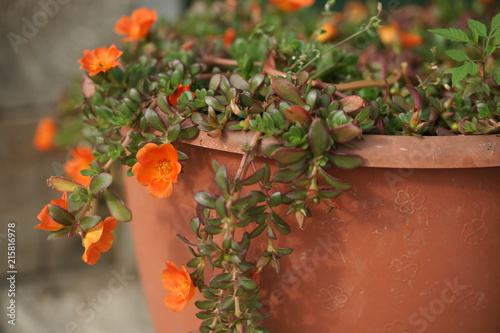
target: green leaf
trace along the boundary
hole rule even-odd
[[[213,308],[217,305],[218,301],[213,301],[201,300],[195,302],[196,307],[202,310],[209,310]]]
[[[57,222],[63,225],[68,226],[72,226],[75,221],[75,218],[70,212],[63,208],[57,205],[49,204],[48,206],[47,204],[49,214],[52,219]]]
[[[180,124],[175,124],[169,128],[167,135],[167,138],[169,142],[175,142],[179,137],[181,131],[181,127]]]
[[[452,86],[455,86],[457,84],[468,75],[474,75],[478,73],[479,69],[478,65],[472,62],[467,62],[462,65],[462,66],[454,68],[451,68],[445,71],[445,73],[450,73],[452,76]]]
[[[159,94],[156,101],[157,101],[157,104],[160,110],[167,114],[172,115],[174,114],[168,102],[167,101],[165,94]]]
[[[195,314],[197,318],[203,320],[211,318],[215,316],[215,314],[213,312],[209,311],[200,311]]]
[[[144,113],[146,120],[151,127],[156,130],[160,131],[164,133],[167,131],[166,127],[163,121],[157,112],[151,109],[146,109],[145,108]]]
[[[260,181],[264,175],[265,172],[263,168],[260,168],[257,170],[249,176],[241,181],[241,185],[245,186],[252,185]]]
[[[52,187],[52,189],[58,192],[73,192],[77,187],[81,186],[80,184],[71,179],[65,177],[57,176],[52,176],[47,180],[48,186]]]
[[[89,187],[91,193],[96,196],[99,195],[107,188],[112,184],[113,179],[110,173],[101,173],[92,177]]]
[[[225,310],[230,308],[234,305],[235,299],[236,298],[232,295],[228,295],[220,304],[220,310]]]
[[[283,183],[291,182],[293,180],[297,178],[304,173],[307,167],[306,168],[302,168],[297,170],[294,170],[287,168],[278,169],[273,175],[272,179],[274,182]]]
[[[466,53],[464,51],[460,50],[446,50],[445,53],[446,54],[451,58],[456,61],[460,62],[470,60],[470,59]]]
[[[490,34],[492,34],[492,35],[496,32],[497,33],[500,31],[496,31],[496,30],[500,28],[500,13],[497,13],[493,18],[491,22]]]
[[[209,225],[208,225],[203,228],[203,229],[205,232],[211,235],[216,235],[222,232],[223,230],[223,228],[221,227]]]
[[[86,231],[94,227],[101,221],[101,217],[96,215],[89,215],[82,219],[82,220],[80,223],[80,225],[84,231]]]
[[[215,208],[215,199],[212,195],[205,191],[200,191],[196,193],[194,197],[195,201],[205,207],[210,208]]]
[[[468,25],[470,30],[476,33],[480,36],[486,38],[488,37],[487,32],[487,27],[482,23],[478,21],[472,19],[468,19]]]
[[[452,41],[463,42],[469,42],[470,40],[468,36],[462,30],[454,28],[449,28],[451,29],[430,29],[429,31],[435,34],[450,40]]]
[[[198,127],[194,126],[190,127],[189,127],[182,129],[180,133],[178,138],[186,140],[192,139],[196,137],[198,135],[199,131]]]
[[[281,217],[281,216],[276,213],[277,212],[272,211],[273,223],[277,230],[281,233],[285,235],[289,234],[291,232],[291,228],[290,227]]]
[[[227,171],[227,167],[224,165],[217,169],[215,177],[216,183],[221,191],[224,195],[228,195],[229,193],[228,176]]]
[[[268,224],[263,223],[259,225],[249,234],[249,238],[252,239],[258,236],[266,229],[267,225]]]
[[[220,103],[215,97],[211,96],[205,96],[204,100],[206,104],[210,106],[215,110],[220,112],[224,112],[225,110],[225,106]]]
[[[333,164],[341,168],[346,169],[352,169],[360,166],[363,164],[363,160],[361,156],[357,155],[341,153],[327,153],[326,155]]]
[[[328,131],[323,122],[322,118],[315,118],[312,123],[309,130],[309,137],[310,147],[312,151],[314,156],[317,157],[321,156],[327,150],[330,145],[330,141],[331,139]]]
[[[71,232],[73,228],[71,227],[66,227],[59,230],[55,231],[50,231],[47,239],[48,241],[52,241],[65,237],[70,237],[70,232]]]
[[[112,216],[116,218],[119,221],[126,222],[132,220],[132,214],[130,210],[116,194],[107,188],[104,192],[104,196],[108,209]]]
[[[238,281],[238,283],[243,289],[250,290],[255,290],[258,286],[256,281],[252,279],[242,279]]]

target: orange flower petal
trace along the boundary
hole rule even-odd
[[[400,40],[401,44],[404,49],[410,49],[423,44],[423,38],[419,35],[415,33],[409,33],[402,31],[401,31],[399,35]]]
[[[77,182],[85,186],[89,186],[91,178],[90,176],[85,176],[81,174],[81,170],[89,169],[89,166],[95,158],[92,154],[92,150],[85,146],[80,146],[73,149],[71,153],[72,155],[72,159],[67,161],[64,166],[65,172],[68,176]]]
[[[164,303],[169,309],[175,312],[181,312],[187,305],[189,301],[184,297],[180,294],[178,294],[174,292],[172,292],[166,296]]]
[[[101,254],[101,252],[98,248],[94,247],[91,246],[90,248],[86,249],[83,255],[82,256],[82,260],[89,265],[93,265],[97,263],[100,258]]]
[[[185,268],[181,272],[173,262],[167,261],[166,264],[167,268],[163,271],[162,276],[162,283],[164,288],[169,291],[172,291],[178,288],[182,283],[182,281],[186,279],[186,272]],[[181,269],[185,266],[181,265]]]
[[[378,34],[382,43],[383,44],[387,46],[397,42],[399,37],[398,38],[399,32],[399,26],[396,21],[393,20],[390,25],[386,25],[379,28],[378,30]]]
[[[61,224],[53,220],[50,216],[48,210],[48,204],[42,208],[42,209],[38,215],[37,214],[37,218],[42,222],[35,226],[35,228],[50,231],[56,231],[65,227]],[[68,210],[67,199],[67,194],[68,193],[64,192],[61,199],[52,200],[49,204],[56,205]]]
[[[337,28],[334,24],[330,23],[327,23],[322,26],[322,32],[318,35],[316,39],[320,42],[323,43],[327,41],[336,37],[337,33]]]
[[[141,185],[148,186],[148,193],[152,196],[158,198],[164,198],[170,196],[173,190],[172,183],[177,183],[177,177],[181,170],[181,166],[178,162],[178,155],[173,145],[167,143],[157,147],[154,143],[149,143],[139,150],[137,154],[137,163],[132,167],[132,171]]]
[[[190,276],[182,264],[180,271],[175,264],[169,261],[165,263],[167,267],[162,274],[162,283],[165,289],[172,292],[165,298],[165,305],[174,312],[179,312],[183,310],[191,299],[195,296],[195,286]]]
[[[86,232],[82,242],[85,250],[82,256],[82,260],[88,264],[91,265],[95,264],[99,259],[102,252],[108,251],[111,247],[114,241],[114,236],[111,231],[115,229],[117,225],[117,220],[113,217],[108,217],[104,220],[99,223],[94,227]]]
[[[143,165],[145,166],[152,167],[156,167],[159,161],[163,158],[162,153],[160,147],[153,143],[149,143],[139,150],[136,156],[138,161],[139,162]]]
[[[227,28],[223,36],[223,44],[225,48],[226,48],[230,47],[233,43],[236,37],[236,32],[234,28]]]
[[[189,85],[184,85],[178,84],[173,94],[168,97],[168,100],[171,105],[174,106],[178,105],[178,101],[177,101],[180,97],[185,91],[189,91],[190,88]]]
[[[270,0],[270,2],[278,7],[282,10],[286,12],[291,12],[295,11],[304,7],[307,7],[313,5],[315,1],[313,0]]]
[[[172,182],[168,181],[152,181],[148,186],[148,192],[152,197],[157,198],[165,198],[170,196],[173,192],[173,187]]]
[[[145,8],[138,8],[132,12],[131,16],[123,16],[116,22],[115,27],[115,31],[117,34],[126,35],[126,37],[122,39],[122,42],[136,40],[141,39],[147,36],[152,25],[156,22],[157,18],[156,10],[153,10]]]
[[[87,69],[89,72],[88,76],[93,76],[101,72],[105,72],[110,69],[122,64],[116,60],[123,54],[123,51],[118,50],[113,43],[109,48],[105,47],[93,49],[92,51],[86,50],[83,51],[84,57],[76,61],[81,64],[80,69]]]
[[[50,150],[54,148],[54,138],[57,132],[57,127],[56,123],[53,119],[49,117],[45,117],[40,120],[37,127],[33,140],[33,144],[36,149],[40,151],[46,151]]]

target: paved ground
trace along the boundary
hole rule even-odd
[[[59,271],[38,276],[24,277],[18,273],[19,283],[16,284],[16,326],[8,324],[6,315],[2,315],[0,325],[0,332],[9,333],[153,333],[137,274],[133,269],[123,267],[103,265],[99,267],[82,267],[69,269],[65,272]],[[6,297],[7,290],[3,287],[0,292],[4,301]],[[6,302],[2,301],[2,308],[4,313]]]

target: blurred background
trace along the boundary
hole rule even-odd
[[[32,138],[39,119],[57,112],[60,99],[72,82],[82,77],[76,60],[82,57],[82,51],[120,42],[120,37],[113,32],[114,23],[123,15],[129,15],[132,10],[138,7],[156,8],[161,16],[171,20],[176,18],[182,10],[182,0],[0,0],[0,253],[0,332],[33,333],[112,333],[153,332],[136,270],[128,225],[119,227],[114,247],[94,266],[88,266],[80,259],[84,248],[73,238],[50,243],[46,241],[47,233],[32,227],[38,223],[36,216],[44,205],[61,196],[47,187],[46,180],[50,175],[63,175],[62,166],[68,152],[63,151],[39,152],[33,148]],[[16,224],[16,326],[9,325],[6,306],[11,299],[8,295],[7,266],[7,230],[9,222]]]

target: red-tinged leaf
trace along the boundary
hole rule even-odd
[[[287,198],[294,201],[298,200],[302,201],[302,200],[306,199],[307,195],[309,190],[305,189],[307,190],[294,190],[286,193],[285,196]]]
[[[82,185],[69,178],[58,176],[51,176],[47,181],[48,186],[52,187],[52,189],[58,192],[68,192],[72,193],[77,187],[82,186]]]
[[[339,167],[345,169],[352,169],[360,166],[363,164],[363,160],[361,156],[352,154],[340,153],[328,153],[325,155],[329,158],[330,162]]]
[[[330,145],[330,141],[331,139],[328,131],[321,118],[315,118],[312,123],[309,130],[309,139],[310,147],[312,151],[314,156],[317,157],[321,156],[327,150]]]
[[[319,173],[325,180],[328,184],[337,189],[339,189],[346,190],[350,188],[350,184],[346,183],[346,182],[336,178],[332,176],[324,170],[323,169],[319,169]]]
[[[340,106],[343,111],[347,113],[355,112],[356,111],[360,109],[364,104],[364,99],[359,96],[355,95],[351,95],[346,97],[345,97],[340,100]]]
[[[50,231],[47,239],[49,241],[53,241],[62,238],[70,237],[72,233],[73,229],[72,227],[66,227],[59,230],[55,231]]]
[[[321,189],[319,190],[318,191],[318,197],[325,199],[332,199],[336,197],[341,194],[343,190],[337,189]]]
[[[407,85],[406,87],[410,93],[411,96],[414,103],[414,107],[418,110],[421,110],[423,106],[422,96],[417,88],[410,86]]]
[[[52,219],[58,223],[59,223],[66,226],[72,226],[75,221],[75,218],[70,212],[63,208],[57,205],[49,204],[48,206],[47,204],[49,214]]]
[[[305,101],[297,87],[289,81],[283,78],[276,78],[271,81],[271,85],[275,93],[281,98],[292,102],[298,105],[304,105]]]
[[[250,87],[249,83],[247,81],[242,78],[241,74],[237,73],[235,73],[231,75],[229,79],[232,86],[238,89],[243,90],[248,90]]]
[[[297,170],[292,170],[288,168],[281,168],[283,169],[278,169],[273,175],[272,180],[275,182],[284,183],[288,183],[302,175],[305,172],[306,168],[304,168]]]
[[[285,116],[287,120],[291,121],[295,121],[303,125],[305,124],[309,124],[311,123],[313,119],[309,112],[300,106],[296,105],[290,107],[285,110]]]
[[[307,154],[307,150],[295,148],[287,148],[283,147],[277,149],[271,154],[271,158],[275,160],[279,163],[281,164],[288,165],[293,164],[305,158]]]
[[[306,84],[308,82],[309,78],[309,73],[306,71],[302,71],[297,75],[297,79],[296,79],[298,86],[302,86]]]
[[[355,139],[360,135],[362,134],[362,131],[360,127],[354,124],[346,124],[337,127],[331,130],[330,129],[330,134],[334,141],[338,143],[345,143],[351,141]]]

